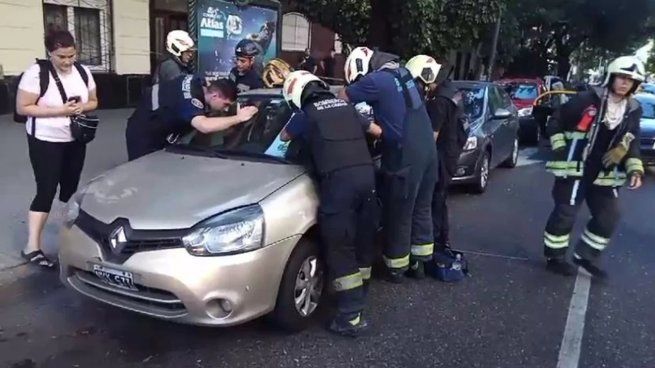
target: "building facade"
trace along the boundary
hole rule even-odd
[[[0,14],[6,15],[0,26],[0,33],[7,36],[0,39],[0,114],[13,111],[15,86],[21,73],[33,63],[35,58],[45,58],[44,34],[50,29],[67,29],[74,35],[77,44],[79,61],[90,68],[97,83],[100,108],[113,108],[133,106],[138,102],[144,86],[149,85],[151,74],[157,63],[165,55],[165,39],[168,32],[175,29],[188,30],[188,0],[5,0],[0,2]],[[294,67],[306,49],[310,49],[313,57],[319,62],[329,55],[332,48],[340,50],[338,39],[335,33],[317,24],[310,23],[301,13],[285,13],[283,8],[282,41],[280,56]],[[343,58],[337,57],[337,70],[342,75]]]

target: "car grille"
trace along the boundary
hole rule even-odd
[[[161,318],[169,319],[182,317],[188,313],[182,301],[173,294],[166,291],[137,284],[138,291],[125,290],[108,284],[104,282],[93,273],[78,269],[74,269],[68,280],[71,286],[81,293],[94,299],[119,307]]]
[[[182,237],[184,231],[178,230],[167,230],[163,231],[147,230],[132,230],[126,220],[117,220],[110,224],[106,224],[96,219],[83,211],[80,212],[79,216],[75,223],[78,228],[100,245],[106,258],[111,261],[122,263],[134,253],[148,251],[183,247]],[[122,227],[126,233],[127,239],[116,248],[111,246],[110,238],[114,230]]]

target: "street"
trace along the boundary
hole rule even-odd
[[[655,200],[655,176],[651,169],[640,191],[621,190],[622,221],[611,246],[604,255],[602,264],[610,276],[606,282],[590,281],[586,273],[570,278],[546,273],[542,256],[543,226],[552,207],[550,192],[553,178],[544,170],[544,153],[532,147],[522,150],[518,168],[497,169],[492,172],[487,193],[473,196],[455,187],[450,198],[453,245],[467,254],[472,276],[458,284],[447,284],[429,279],[396,285],[373,279],[366,317],[373,328],[367,336],[355,340],[334,336],[322,327],[327,321],[325,308],[310,329],[295,335],[282,334],[260,319],[238,327],[217,329],[171,324],[100,304],[64,288],[55,272],[41,271],[18,265],[17,255],[27,236],[23,216],[34,190],[22,125],[10,123],[10,117],[2,116],[0,122],[2,188],[0,271],[0,367],[366,367],[543,367],[620,368],[655,367],[655,264],[655,227],[650,226]],[[83,181],[126,160],[123,131],[128,110],[101,111],[102,124],[98,139],[90,145]],[[45,240],[52,252],[56,250],[56,228],[49,226]],[[579,234],[589,216],[586,208],[580,212],[575,234]]]

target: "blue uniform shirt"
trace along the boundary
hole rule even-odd
[[[161,127],[168,133],[179,132],[191,128],[191,120],[197,116],[205,114],[203,83],[202,77],[198,75],[183,75],[168,82],[164,82],[159,85],[158,96],[159,107],[153,105],[153,110],[158,112],[158,117],[163,126]]]
[[[229,79],[233,81],[237,86],[239,93],[240,93],[255,89],[263,88],[264,86],[263,82],[260,75],[253,68],[242,75],[238,71],[236,67],[231,70],[229,75]]]
[[[365,102],[369,104],[373,109],[376,122],[380,124],[383,132],[383,139],[398,142],[402,141],[404,123],[406,112],[406,107],[402,90],[393,74],[382,71],[375,71],[362,77],[357,81],[346,88],[346,92],[351,102],[355,104]]]

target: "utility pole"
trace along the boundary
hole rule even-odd
[[[490,81],[491,79],[492,73],[494,70],[497,54],[497,47],[502,17],[502,7],[499,12],[495,27],[490,56],[487,74],[487,80]]]

